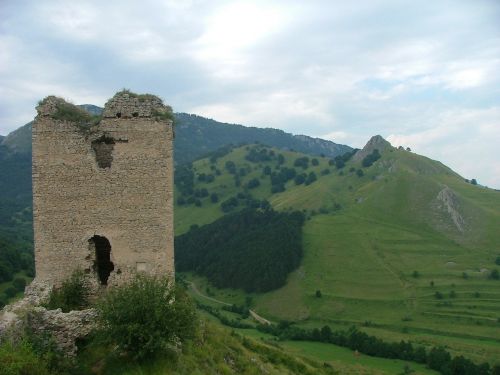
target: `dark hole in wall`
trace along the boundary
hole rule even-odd
[[[115,142],[114,138],[108,137],[103,135],[103,136],[96,140],[92,141],[91,146],[94,151],[96,160],[100,168],[110,168],[113,160],[112,152],[114,148]]]
[[[94,272],[96,272],[99,279],[101,285],[107,285],[110,274],[114,269],[114,265],[111,261],[111,247],[110,243],[106,237],[95,235],[89,240],[89,244],[95,248],[95,258],[93,268]]]
[[[119,113],[116,113],[116,117],[119,118],[121,118],[121,112],[117,112]]]
[[[137,112],[133,112],[132,115],[132,117],[138,117],[139,115],[139,113]]]

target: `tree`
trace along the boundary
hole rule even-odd
[[[471,184],[473,185],[477,185],[477,180],[475,179],[471,179]]]
[[[217,193],[213,193],[210,195],[210,199],[212,203],[217,203],[219,200],[218,195]]]
[[[319,164],[319,163],[318,159],[314,158],[311,160],[311,164],[314,166],[318,166]]]
[[[498,269],[493,269],[490,274],[490,278],[494,280],[499,280],[500,278],[499,272]]]
[[[414,278],[418,278],[420,276],[419,272],[415,270],[416,271],[413,271],[412,275]]]
[[[320,290],[317,290],[315,294],[315,295],[317,298],[321,298],[322,296],[322,294]]]
[[[14,297],[17,293],[18,291],[12,286],[8,286],[10,287],[6,288],[4,292],[6,296],[10,298]]]
[[[320,340],[323,342],[330,342],[332,338],[333,333],[331,329],[328,325],[326,325],[322,327],[320,331]]]
[[[497,256],[496,260],[495,258],[495,263],[496,265],[500,265],[500,256]]]
[[[379,159],[380,159],[381,156],[378,150],[379,149],[374,149],[371,153],[363,158],[362,162],[362,166],[365,167],[370,167],[373,163]]]
[[[443,348],[437,348],[433,347],[428,354],[427,361],[427,365],[432,369],[439,371],[446,365],[451,361],[451,357],[449,353]]]
[[[234,162],[232,161],[226,161],[225,166],[225,167],[231,175],[232,174],[236,174],[236,166]]]
[[[19,291],[24,291],[24,290],[26,286],[26,281],[24,278],[20,277],[16,277],[13,281],[13,286]]]
[[[304,183],[306,179],[305,175],[304,174],[300,174],[295,177],[294,181],[296,185],[300,185]]]
[[[360,177],[364,176],[364,172],[360,169],[359,168],[356,172],[356,174],[359,178]]]
[[[260,182],[258,178],[254,178],[250,180],[249,180],[247,184],[247,188],[249,189],[253,189],[259,186],[260,186]]]
[[[174,285],[169,278],[139,274],[127,284],[110,289],[97,306],[101,329],[99,335],[106,344],[113,345],[120,351],[137,360],[142,360],[177,350],[180,344],[193,337],[197,326],[196,312],[193,305],[184,291],[178,286]]]
[[[317,180],[317,177],[315,173],[314,172],[310,172],[305,181],[305,184],[306,186],[309,185]]]

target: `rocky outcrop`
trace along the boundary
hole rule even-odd
[[[95,309],[90,309],[63,313],[61,309],[53,310],[48,310],[40,305],[48,300],[52,287],[48,284],[43,282],[35,281],[26,288],[24,298],[12,304],[5,306],[0,313],[0,340],[5,339],[18,340],[28,328],[32,333],[43,335],[47,334],[52,337],[59,350],[66,355],[70,357],[76,355],[77,349],[76,340],[87,336],[95,326],[97,314]]]
[[[76,340],[85,337],[91,332],[95,325],[97,314],[96,309],[89,309],[78,311],[71,311],[67,313],[63,313],[61,309],[53,310],[48,310],[43,307],[35,307],[28,311],[25,320],[31,331],[37,334],[50,333],[60,351],[68,356],[75,356],[77,352]]]
[[[368,155],[370,154],[376,149],[381,153],[387,149],[392,148],[392,145],[380,135],[375,135],[368,141],[366,145],[353,156],[353,161],[360,161]]]
[[[459,232],[464,232],[465,225],[465,221],[461,215],[459,209],[459,199],[455,192],[446,185],[437,195],[437,200],[440,204],[440,208],[447,212],[452,221]]]

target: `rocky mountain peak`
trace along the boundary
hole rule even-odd
[[[380,153],[387,149],[392,148],[392,145],[380,135],[372,136],[365,146],[354,155],[353,159],[357,161],[362,160],[366,156],[372,153],[376,148]]]

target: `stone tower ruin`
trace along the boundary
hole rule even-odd
[[[107,101],[101,119],[93,117],[78,107],[52,96],[45,98],[37,108],[38,114],[33,125],[33,208],[36,279],[58,286],[78,269],[90,274],[96,285],[115,285],[128,278],[137,271],[158,274],[174,273],[173,229],[173,128],[171,108],[154,95],[137,95],[123,90]]]

